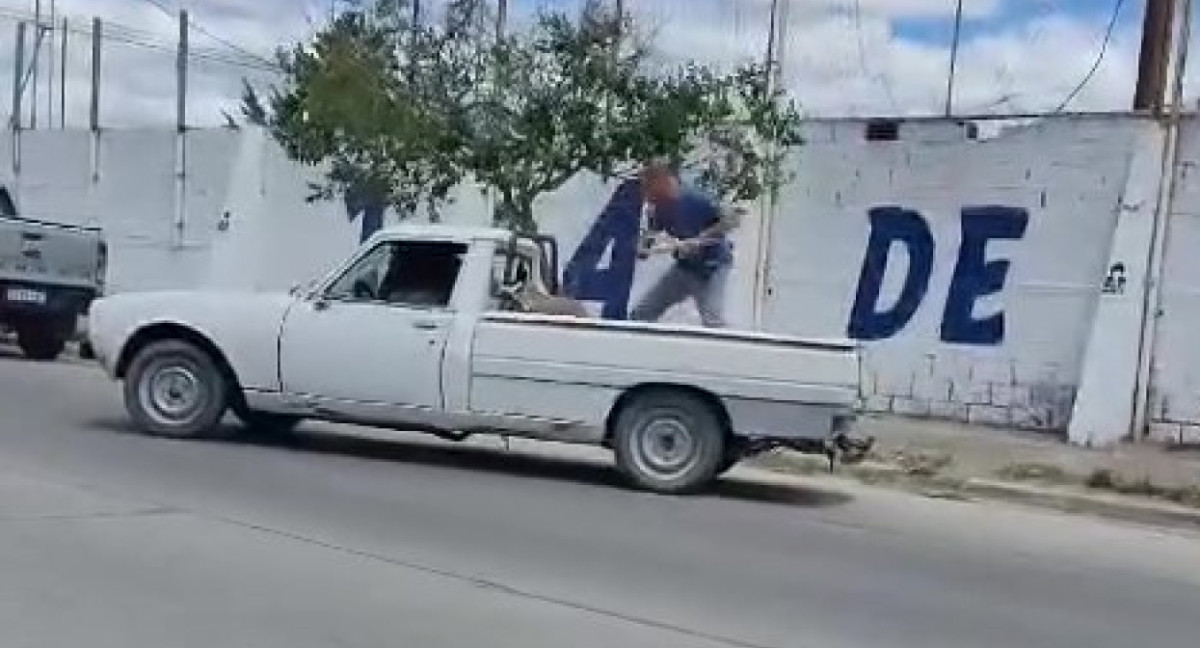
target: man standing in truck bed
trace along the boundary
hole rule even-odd
[[[665,232],[678,241],[673,252],[675,263],[647,292],[631,312],[630,319],[637,321],[656,321],[670,308],[689,297],[694,301],[704,327],[725,327],[724,306],[725,288],[733,260],[732,244],[725,235],[737,225],[737,215],[722,208],[716,201],[689,187],[684,187],[674,170],[665,163],[655,162],[646,166],[641,175],[644,201],[651,206],[650,231]]]

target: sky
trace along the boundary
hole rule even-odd
[[[189,66],[188,124],[200,126],[223,123],[222,110],[234,113],[243,78],[260,87],[279,80],[263,64],[275,47],[305,39],[327,19],[330,0],[55,0],[59,20],[67,17],[66,116],[68,126],[86,125],[91,61],[86,32],[94,15],[105,20],[106,32],[101,79],[101,123],[111,127],[163,126],[173,123],[175,112],[174,44],[178,29],[170,14],[187,7],[195,24],[190,40],[197,56]],[[938,115],[944,108],[955,0],[781,0],[786,5],[781,56],[786,86],[808,115],[823,116]],[[964,0],[963,26],[953,103],[959,113],[994,114],[1050,110],[1060,105],[1093,66],[1117,0]],[[624,0],[640,26],[656,35],[655,46],[664,61],[696,60],[718,66],[763,57],[767,41],[770,0]],[[1144,0],[1124,0],[1111,43],[1096,75],[1069,105],[1070,110],[1120,110],[1131,102]],[[0,114],[7,120],[10,114],[16,19],[33,11],[34,0],[0,0]],[[39,56],[38,120],[60,121],[60,63],[49,73],[49,43]],[[571,10],[583,0],[510,0],[516,21],[542,7]],[[54,56],[61,60],[60,41],[54,41]],[[445,0],[424,0],[426,7]]]

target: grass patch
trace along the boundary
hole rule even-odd
[[[1022,462],[1006,465],[995,472],[996,476],[1005,480],[1021,482],[1037,482],[1053,484],[1074,484],[1079,482],[1078,477],[1070,473],[1061,467],[1055,465],[1032,462]]]
[[[1130,478],[1123,476],[1109,469],[1097,469],[1092,472],[1085,481],[1085,485],[1091,489],[1108,491],[1123,495],[1151,498],[1193,507],[1200,508],[1200,485],[1176,486],[1164,486],[1153,483],[1149,476]]]
[[[942,452],[899,450],[887,457],[887,463],[895,466],[905,474],[915,477],[934,477],[953,464],[953,455]]]

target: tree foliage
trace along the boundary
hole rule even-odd
[[[497,199],[493,222],[518,230],[535,230],[533,206],[537,197],[557,189],[582,170],[610,177],[628,172],[645,159],[664,157],[695,170],[701,182],[725,200],[752,200],[781,183],[782,155],[799,141],[800,114],[783,93],[770,88],[770,69],[751,64],[723,74],[693,62],[667,71],[655,64],[648,39],[626,15],[617,15],[602,2],[590,1],[579,16],[544,10],[528,28],[499,35],[484,0],[452,0],[440,22],[414,22],[411,0],[364,0],[342,12],[310,41],[279,53],[288,83],[263,100],[248,86],[242,103],[245,118],[268,127],[295,160],[328,164],[329,174],[318,195],[366,192],[390,202],[401,214],[437,213],[454,186],[467,179],[493,190]]]

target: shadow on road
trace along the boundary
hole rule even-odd
[[[440,442],[403,439],[388,440],[302,429],[294,435],[277,439],[242,436],[230,441],[215,441],[210,443],[233,446],[249,446],[269,450],[341,456],[365,460],[418,465],[464,471],[488,472],[521,478],[569,482],[615,488],[627,488],[626,483],[612,465],[475,446],[445,444]],[[853,498],[842,492],[813,487],[763,482],[727,476],[698,497],[747,501],[762,503],[816,508],[845,504]],[[124,434],[138,435],[125,420],[104,419],[90,422],[89,427]]]

